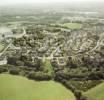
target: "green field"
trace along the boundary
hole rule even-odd
[[[64,27],[66,27],[72,29],[80,29],[82,26],[82,24],[76,23],[65,23],[61,25]]]
[[[4,49],[4,45],[0,43],[0,52]]]
[[[50,60],[45,60],[44,64],[44,68],[46,72],[47,71],[49,75],[52,75],[53,71],[52,66]]]
[[[88,100],[104,100],[104,83],[103,83],[99,85],[94,88],[91,89],[86,92],[85,93],[85,94],[88,98]]]
[[[68,90],[63,86],[59,83],[57,83],[53,81],[45,81],[39,82],[31,80],[29,80],[23,77],[18,76],[14,76],[6,74],[1,74],[0,77],[0,100],[76,100],[72,92]]]

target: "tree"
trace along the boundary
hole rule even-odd
[[[19,75],[19,70],[15,68],[11,69],[10,68],[9,73],[15,75]]]
[[[7,72],[8,71],[7,68],[6,68],[2,66],[0,66],[0,73]]]
[[[77,100],[80,100],[82,96],[82,95],[81,91],[77,90],[74,92],[75,97],[76,95]]]
[[[103,72],[91,72],[89,76],[90,79],[95,80],[104,79],[104,75]]]
[[[8,64],[15,65],[17,60],[17,58],[15,57],[8,57],[7,62]]]
[[[23,62],[19,60],[17,60],[16,63],[17,66],[24,66],[24,62]]]

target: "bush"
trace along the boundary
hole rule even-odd
[[[87,100],[87,97],[82,95],[80,99],[81,100]]]
[[[34,63],[30,61],[25,61],[25,66],[31,67],[35,67],[35,63]]]
[[[0,67],[0,73],[7,72],[8,71],[7,68],[5,68],[1,66]]]
[[[9,72],[11,74],[15,75],[19,75],[19,70],[15,68],[14,69],[10,69]]]
[[[82,95],[81,91],[77,90],[75,91],[74,92],[75,97],[76,95],[77,100],[81,100]]]
[[[39,80],[48,80],[52,79],[52,76],[45,73],[39,72],[33,72],[29,73],[27,77],[30,79]]]
[[[16,63],[17,66],[24,66],[24,62],[23,62],[19,60],[17,60]]]
[[[8,57],[7,62],[8,60],[8,64],[12,65],[16,65],[16,61],[19,59],[16,57]]]
[[[89,76],[89,79],[93,80],[97,80],[104,79],[104,74],[101,72],[91,72]]]
[[[71,84],[68,82],[67,81],[64,85],[73,92],[75,92],[76,88]]]

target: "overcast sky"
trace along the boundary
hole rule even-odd
[[[79,2],[83,2],[94,1],[94,2],[97,1],[104,1],[104,0],[0,0],[0,5],[11,4],[12,4],[16,3],[14,4],[19,3],[43,3],[56,2],[77,2],[75,1]]]

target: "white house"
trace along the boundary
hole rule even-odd
[[[7,60],[6,57],[1,57],[0,60],[0,65],[4,65],[7,64]]]

